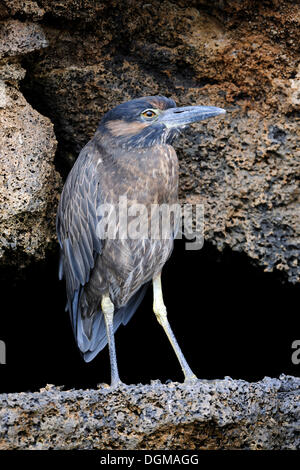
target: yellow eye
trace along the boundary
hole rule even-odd
[[[151,109],[147,109],[141,113],[141,116],[147,119],[152,119],[158,115],[158,114],[155,110]]]

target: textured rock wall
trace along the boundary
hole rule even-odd
[[[299,63],[300,5],[292,1],[165,1],[140,2],[136,0],[116,1],[43,0],[35,1],[2,0],[0,14],[7,26],[6,55],[24,54],[22,62],[28,73],[21,85],[27,99],[40,112],[48,116],[54,124],[58,142],[57,165],[66,172],[82,147],[92,135],[103,113],[116,104],[137,96],[160,93],[174,98],[178,104],[211,104],[227,108],[225,119],[196,124],[178,144],[181,166],[181,201],[204,203],[206,239],[211,241],[221,250],[226,246],[245,253],[269,271],[275,268],[284,271],[292,282],[299,281],[300,220],[299,191],[300,158],[299,139],[300,75]]]
[[[113,391],[103,385],[97,390],[62,391],[52,386],[48,386],[39,393],[6,394],[0,396],[0,449],[123,449],[182,449],[200,450],[211,449],[300,449],[299,430],[299,401],[300,379],[284,376],[279,379],[266,378],[260,382],[250,384],[242,380],[236,381],[229,378],[213,383],[203,383],[199,382],[189,386],[177,383],[163,384],[156,380],[149,385],[125,386]]]
[[[1,20],[0,27],[0,256],[2,265],[16,265],[20,268],[33,260],[44,259],[46,251],[55,240],[55,212],[61,180],[59,175],[55,170],[53,161],[56,148],[56,141],[52,124],[49,119],[38,113],[26,100],[19,89],[19,83],[24,77],[26,72],[21,65],[21,57],[29,52],[42,48],[47,47],[48,43],[42,28],[37,24],[29,22],[24,23],[15,19]]]

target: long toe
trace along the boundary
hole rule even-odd
[[[184,383],[189,384],[194,384],[196,382],[206,384],[213,384],[217,382],[219,380],[217,379],[206,379],[198,378],[195,376],[191,377],[188,377],[184,382]]]
[[[112,382],[110,386],[111,389],[115,390],[115,389],[127,387],[127,384],[126,384],[119,379],[117,380]]]
[[[185,378],[184,383],[185,384],[195,384],[199,380],[196,375],[192,374],[194,375],[191,375]]]

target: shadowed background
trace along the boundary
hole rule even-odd
[[[259,380],[265,376],[277,377],[282,373],[299,376],[299,365],[292,365],[291,356],[293,351],[290,346],[297,336],[297,317],[295,307],[300,289],[283,283],[273,274],[263,273],[261,269],[250,266],[245,256],[231,253],[228,249],[221,255],[208,243],[201,251],[185,251],[184,241],[176,240],[174,253],[163,270],[164,295],[170,322],[186,357],[199,378],[222,378],[226,376],[253,381]],[[49,383],[77,388],[95,387],[97,383],[109,383],[110,375],[108,352],[107,347],[90,363],[86,364],[81,357],[75,343],[68,315],[64,310],[65,300],[65,291],[63,283],[57,281],[56,260],[55,256],[47,266],[36,268],[26,275],[27,280],[15,283],[7,282],[3,284],[3,300],[7,308],[3,313],[1,338],[7,342],[7,364],[1,366],[1,392],[35,390]],[[182,381],[183,377],[179,365],[163,330],[157,322],[152,310],[152,292],[150,288],[144,301],[132,319],[126,327],[121,326],[116,334],[116,344],[121,379],[126,383],[148,383],[153,379]]]

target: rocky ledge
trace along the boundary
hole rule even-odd
[[[211,382],[197,382],[191,385],[176,383],[163,384],[157,380],[148,385],[124,385],[114,390],[105,385],[100,385],[97,390],[72,390],[64,391],[52,385],[48,385],[38,392],[30,393],[4,394],[0,396],[0,449],[187,449],[300,449],[300,378],[282,375],[277,379],[265,377],[262,381],[254,383],[227,378]]]

